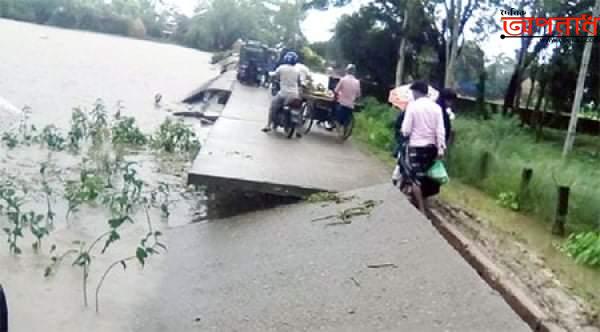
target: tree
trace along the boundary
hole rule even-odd
[[[583,52],[576,90],[575,96],[572,107],[569,125],[562,154],[563,158],[566,158],[568,154],[572,149],[574,143],[578,117],[584,90],[587,72],[593,45],[591,42],[587,42]],[[592,17],[597,17],[600,13],[600,0],[596,0],[594,8],[592,13]],[[587,35],[592,36],[592,32]]]
[[[486,86],[486,98],[495,99],[500,99],[504,96],[514,68],[516,63],[514,59],[506,56],[503,52],[495,57],[492,61],[486,68],[487,77]]]
[[[484,53],[478,45],[473,41],[466,42],[460,55],[457,60],[456,67],[456,79],[459,91],[464,85],[476,85],[481,79],[481,75],[486,73],[485,72]],[[477,93],[478,97],[479,93]]]
[[[474,13],[488,10],[490,5],[497,4],[498,0],[488,0],[484,1],[474,0],[465,0],[466,3],[461,0],[443,0],[445,17],[441,20],[441,27],[440,31],[444,39],[445,54],[445,75],[444,86],[452,88],[455,86],[455,68],[456,62],[464,43],[464,33],[467,23],[474,17]],[[490,25],[489,17],[484,15],[479,15],[478,21],[478,25],[482,25],[487,21]]]
[[[516,55],[517,61],[506,92],[504,100],[503,113],[507,114],[509,109],[518,109],[521,83],[527,78],[526,74],[531,65],[537,60],[539,54],[548,47],[551,38],[555,31],[550,35],[537,39],[525,38],[521,39],[521,46]],[[555,0],[529,0],[520,2],[518,8],[532,14],[529,16],[542,17],[569,16],[575,16],[583,9],[591,7],[588,0],[575,3]],[[532,33],[541,37],[545,32],[536,25],[532,25]]]

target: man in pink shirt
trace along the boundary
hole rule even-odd
[[[410,102],[407,107],[401,130],[402,134],[409,138],[408,149],[408,162],[409,168],[407,176],[409,181],[412,185],[412,192],[417,205],[420,210],[425,214],[425,203],[423,199],[439,193],[440,184],[429,178],[425,175],[429,169],[437,159],[443,157],[446,148],[445,139],[445,131],[443,115],[441,107],[427,96],[428,92],[428,85],[421,81],[417,81],[410,86],[414,97],[414,101]]]
[[[360,81],[354,76],[356,73],[356,67],[351,64],[346,67],[346,75],[340,80],[335,89],[335,94],[337,99],[337,103],[335,111],[335,116],[338,123],[343,126],[347,125],[354,109],[356,100],[361,97]]]

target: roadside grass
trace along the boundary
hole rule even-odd
[[[533,168],[533,176],[527,195],[520,205],[518,210],[546,222],[552,222],[556,211],[557,185],[565,185],[571,188],[569,203],[568,228],[572,231],[584,231],[600,229],[600,196],[596,194],[600,185],[600,170],[597,166],[600,161],[600,143],[596,137],[582,135],[577,137],[575,149],[568,159],[563,161],[561,157],[562,137],[559,131],[545,130],[543,142],[535,143],[535,134],[530,130],[520,127],[518,120],[496,116],[487,121],[468,118],[459,114],[453,124],[455,132],[455,140],[447,156],[447,167],[452,179],[472,186],[495,198],[507,193],[518,193],[523,168]],[[370,151],[379,151],[375,154],[387,156],[390,161],[394,142],[393,123],[398,111],[369,97],[365,102],[364,110],[357,115],[354,138],[368,146]],[[485,179],[482,173],[482,157],[485,152],[489,153],[489,160]]]

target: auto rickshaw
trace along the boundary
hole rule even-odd
[[[262,83],[266,73],[267,67],[267,54],[268,56],[267,48],[258,42],[250,41],[241,46],[237,79],[241,82],[258,86]]]

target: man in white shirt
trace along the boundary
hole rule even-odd
[[[285,104],[295,99],[300,98],[300,90],[299,86],[301,77],[300,73],[296,67],[298,56],[293,52],[289,52],[284,57],[284,63],[280,66],[279,66],[275,72],[270,73],[270,75],[279,77],[280,90],[273,100],[270,108],[267,125],[262,130],[263,132],[267,132],[271,131],[274,117],[277,112],[282,109]]]
[[[300,81],[302,85],[305,85],[307,81],[311,78],[310,69],[306,66],[300,62],[295,65],[295,66],[298,71],[300,74]]]

